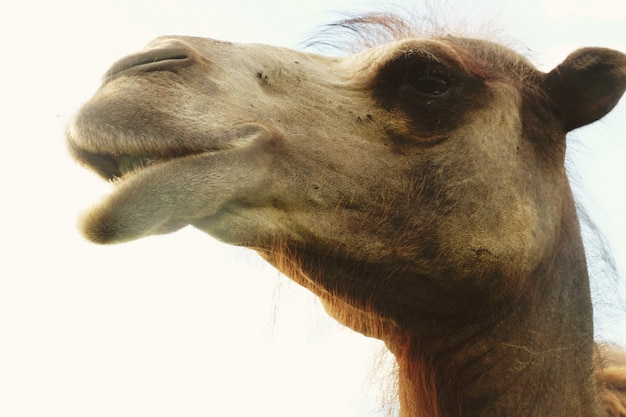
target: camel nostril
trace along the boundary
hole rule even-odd
[[[125,57],[114,63],[104,76],[104,82],[110,81],[122,75],[137,75],[142,73],[166,70],[176,72],[179,68],[190,65],[193,59],[189,49],[181,46],[171,46],[173,47],[157,48],[148,50]]]

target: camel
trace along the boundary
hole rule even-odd
[[[541,72],[524,56],[494,41],[447,35],[427,36],[405,30],[399,18],[369,15],[342,22],[341,26],[361,30],[366,22],[389,32],[392,38],[345,56],[331,57],[258,44],[237,44],[196,37],[159,37],[141,51],[114,62],[93,98],[83,106],[67,129],[69,151],[78,161],[115,184],[114,191],[82,217],[79,228],[90,241],[103,244],[124,242],[193,226],[226,243],[251,248],[286,275],[318,296],[330,316],[359,333],[383,340],[397,361],[398,397],[401,417],[488,416],[626,416],[626,355],[618,348],[594,343],[589,280],[576,208],[564,166],[567,133],[602,118],[616,106],[626,87],[626,54],[597,46],[576,50],[550,72]]]

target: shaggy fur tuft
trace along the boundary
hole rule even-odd
[[[609,417],[626,417],[626,352],[618,347],[609,345],[599,345],[597,351],[596,378],[598,386],[598,395],[602,405]]]

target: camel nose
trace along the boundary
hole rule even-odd
[[[134,54],[125,57],[114,63],[104,76],[104,83],[108,82],[123,75],[137,75],[148,72],[163,71],[168,71],[177,72],[178,69],[189,65],[193,62],[193,53],[189,47],[179,44],[153,48]]]

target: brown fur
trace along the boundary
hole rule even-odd
[[[615,106],[626,88],[626,55],[602,48],[580,48],[550,73],[539,72],[526,58],[494,42],[436,33],[434,37],[417,36],[412,25],[393,15],[373,15],[343,21],[337,25],[357,35],[362,51],[344,58],[329,58],[261,45],[239,45],[197,38],[160,38],[143,51],[114,63],[96,96],[84,106],[67,132],[70,149],[77,159],[109,179],[119,179],[115,192],[87,214],[81,224],[86,236],[97,243],[115,243],[173,231],[190,223],[224,242],[253,248],[285,274],[319,297],[330,315],[352,329],[383,340],[398,362],[400,417],[493,416],[624,416],[626,375],[622,352],[602,347],[594,350],[591,298],[585,257],[576,211],[564,167],[566,132],[601,118]]]
[[[614,346],[601,345],[597,347],[596,374],[596,378],[598,386],[600,400],[609,417],[626,417],[626,351]]]

